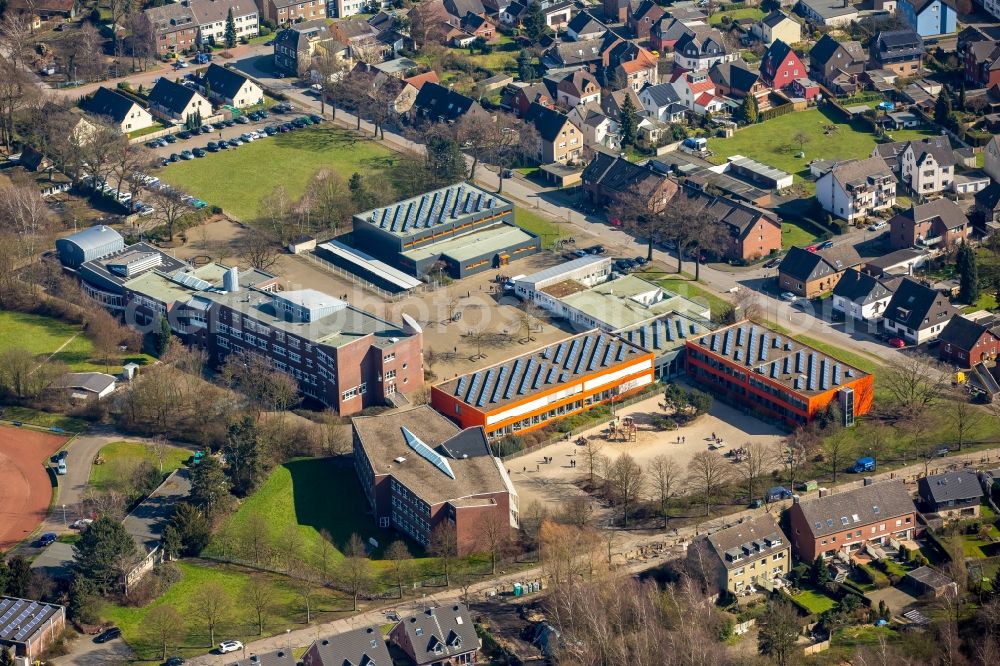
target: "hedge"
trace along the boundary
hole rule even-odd
[[[884,589],[890,586],[890,579],[884,574],[871,566],[863,564],[859,564],[857,567],[868,580],[870,583],[874,584],[877,589]]]

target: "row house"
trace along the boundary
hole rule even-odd
[[[918,76],[923,72],[922,63],[924,52],[924,46],[922,38],[915,32],[911,30],[880,31],[869,49],[872,64],[877,68],[890,71],[901,77],[909,77]]]
[[[633,37],[641,41],[649,39],[652,27],[666,14],[662,7],[652,0],[642,0],[629,14],[627,24]]]
[[[263,17],[275,24],[282,26],[300,22],[326,18],[327,14],[326,0],[259,0],[262,4],[261,9]]]
[[[627,196],[639,195],[653,211],[662,210],[678,191],[677,183],[649,166],[636,164],[623,157],[599,151],[582,174],[583,189],[588,201],[598,205],[611,205]]]
[[[301,76],[306,74],[310,67],[314,56],[326,50],[326,47],[334,45],[334,40],[324,19],[300,22],[278,31],[274,39],[274,59],[275,65],[282,73],[293,76]]]
[[[771,589],[773,580],[782,578],[790,572],[792,565],[790,541],[768,512],[762,515],[745,519],[733,526],[694,539],[688,548],[686,557],[690,570],[705,574],[704,579],[709,582],[711,594],[726,592],[732,595],[748,594],[753,589]]]
[[[186,3],[176,2],[146,9],[144,13],[151,23],[155,34],[157,53],[161,56],[183,52],[196,47],[198,36],[198,25],[191,7]]]
[[[778,279],[780,289],[808,299],[819,297],[835,289],[847,270],[858,267],[862,262],[859,255],[852,245],[845,243],[825,250],[811,251],[796,247],[791,247],[778,266]]]
[[[198,26],[198,39],[201,44],[224,44],[228,17],[231,10],[237,39],[250,39],[259,35],[258,7],[250,0],[190,0],[190,6]]]
[[[846,318],[862,321],[874,320],[880,318],[894,291],[897,279],[889,277],[876,277],[852,267],[843,272],[832,292],[832,304],[834,311],[841,312]]]
[[[828,35],[823,35],[809,51],[809,77],[824,85],[832,91],[839,94],[849,94],[858,90],[857,77],[865,71],[867,56],[859,41],[839,42]]]

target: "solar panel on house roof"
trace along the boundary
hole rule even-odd
[[[446,459],[423,442],[405,427],[401,427],[404,439],[409,447],[426,460],[430,462],[441,471],[454,480],[455,475]]]

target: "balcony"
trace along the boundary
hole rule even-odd
[[[940,243],[944,240],[944,237],[940,235],[923,238],[918,238],[918,243],[926,247],[932,247]]]

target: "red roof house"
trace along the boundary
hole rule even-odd
[[[763,56],[760,65],[761,79],[768,85],[774,88],[781,89],[791,85],[794,80],[807,76],[807,69],[792,49],[785,43],[778,38],[769,47]]]

